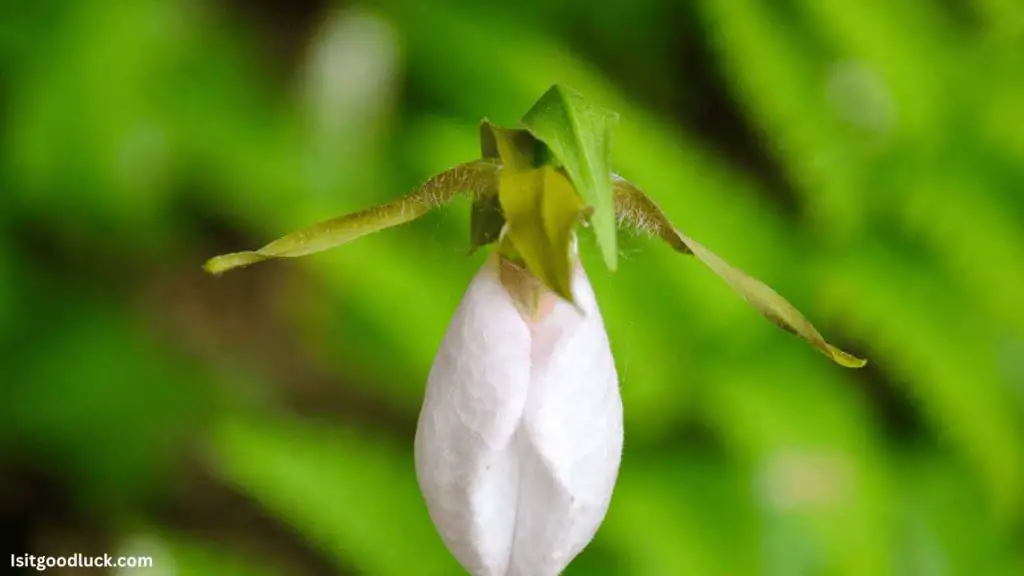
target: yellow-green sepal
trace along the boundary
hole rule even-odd
[[[544,144],[536,140],[525,130],[499,128],[487,125],[493,145],[503,163],[499,178],[498,198],[505,221],[500,249],[507,256],[512,252],[526,265],[527,269],[551,291],[569,302],[573,302],[571,279],[573,263],[572,244],[574,231],[585,206],[577,191],[563,172],[544,162]]]

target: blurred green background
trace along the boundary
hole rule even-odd
[[[615,170],[639,184],[693,237],[786,295],[836,344],[871,360],[864,371],[846,371],[759,317],[708,270],[653,240],[624,238],[619,272],[604,271],[591,237],[582,247],[618,361],[626,412],[626,446],[620,480],[606,523],[568,575],[1024,575],[1024,7],[1016,0],[883,1],[731,0],[601,2],[525,0],[505,5],[464,0],[345,2],[318,0],[8,0],[0,3],[0,507],[6,552],[56,555],[77,552],[153,555],[160,575],[317,574],[443,575],[460,573],[431,526],[415,483],[411,446],[425,378],[446,324],[484,254],[468,256],[468,204],[463,201],[403,227],[300,261],[265,264],[217,279],[202,274],[201,262],[216,253],[252,248],[295,228],[396,197],[437,171],[478,156],[476,124],[482,117],[510,125],[554,82],[622,113],[613,148]]]

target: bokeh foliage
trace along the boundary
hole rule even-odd
[[[348,3],[168,0],[0,1],[0,514],[21,536],[10,552],[147,551],[177,574],[455,574],[458,570],[432,529],[415,485],[410,446],[425,377],[449,317],[484,254],[469,255],[468,202],[327,254],[212,279],[198,267],[213,254],[257,246],[287,231],[396,197],[443,168],[477,157],[479,119],[510,125],[552,84],[565,84],[621,115],[611,154],[615,170],[644,188],[687,233],[784,294],[839,345],[872,361],[863,372],[845,371],[762,320],[698,263],[647,239],[621,238],[618,272],[607,273],[591,236],[581,243],[622,375],[627,441],[620,482],[605,526],[568,574],[1024,574],[1024,303],[1024,8],[1009,0],[949,2],[640,0],[618,3],[521,1],[507,7],[464,0]]]

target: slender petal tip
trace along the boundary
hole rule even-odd
[[[256,252],[248,251],[227,254],[216,256],[207,260],[203,267],[206,272],[215,276],[219,276],[228,271],[234,269],[248,266],[266,259],[265,257]]]

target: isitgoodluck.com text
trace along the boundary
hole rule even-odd
[[[12,568],[33,569],[41,572],[56,568],[148,568],[154,566],[152,557],[144,556],[112,556],[108,554],[98,555],[87,555],[78,553],[67,556],[45,556],[25,554],[20,555],[12,554],[10,558]]]

